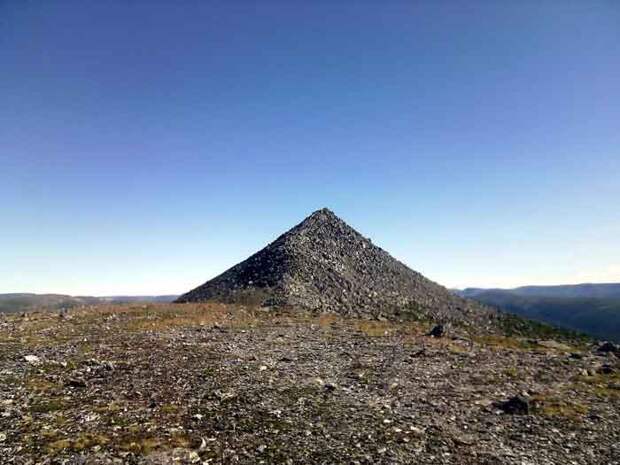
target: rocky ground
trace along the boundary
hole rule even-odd
[[[47,313],[5,317],[0,322],[0,464],[165,464],[169,463],[398,464],[620,464],[620,365],[612,345],[597,351],[595,346],[467,333],[455,327],[439,338],[428,336],[429,323],[375,321],[291,312],[273,312],[213,304],[104,306],[76,311],[64,316]]]

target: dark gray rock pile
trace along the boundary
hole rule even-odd
[[[491,316],[492,312],[473,302],[451,294],[447,289],[427,279],[419,273],[410,269],[349,226],[327,208],[314,213],[263,249],[225,272],[179,298],[177,302],[219,301],[229,303],[248,303],[266,306],[301,308],[316,311],[328,311],[347,315],[368,317],[410,315],[442,321],[461,320]]]
[[[506,401],[499,404],[498,407],[506,413],[511,414],[522,415],[526,415],[530,413],[530,405],[529,400],[521,396],[514,396]]]

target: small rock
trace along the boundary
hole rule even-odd
[[[40,358],[38,356],[34,355],[27,355],[25,356],[24,357],[25,361],[32,364],[36,364],[40,362]]]
[[[443,336],[445,332],[445,327],[441,324],[437,324],[439,325],[434,326],[428,335],[433,337],[437,337],[438,338]]]
[[[543,341],[538,341],[538,345],[543,347],[557,350],[565,352],[569,352],[571,349],[571,347],[565,344],[552,340],[541,340]]]
[[[476,441],[475,437],[471,435],[462,435],[454,438],[454,440],[457,444],[466,445],[471,445],[475,443]]]
[[[71,387],[82,388],[87,387],[87,384],[85,380],[81,378],[70,378],[65,384],[66,386]]]
[[[611,374],[615,372],[615,368],[610,365],[606,364],[604,365],[603,365],[596,371],[601,374]]]
[[[498,407],[504,412],[508,414],[513,414],[524,415],[529,414],[530,408],[529,401],[525,397],[521,396],[514,396],[508,400],[499,404]]]
[[[487,407],[493,404],[494,403],[491,399],[485,398],[481,399],[479,399],[474,401],[474,404],[479,406],[486,407]]]
[[[603,342],[596,350],[596,352],[601,354],[608,353],[612,353],[616,355],[620,355],[620,347],[610,342]]]

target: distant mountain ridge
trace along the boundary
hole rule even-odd
[[[456,292],[461,296],[473,298],[480,292],[488,292],[492,291],[509,292],[524,296],[541,297],[580,298],[587,298],[620,299],[620,283],[583,283],[572,285],[551,285],[547,286],[541,285],[537,285],[523,286],[511,289],[491,288],[469,288]]]
[[[584,283],[586,284],[543,286],[525,286],[512,289],[493,289],[471,288],[454,291],[458,295],[478,301],[527,318],[586,333],[601,339],[607,339],[620,342],[620,283]]]
[[[57,310],[63,308],[73,308],[85,305],[93,305],[105,303],[151,302],[170,302],[176,299],[177,295],[141,296],[105,296],[101,297],[89,296],[75,296],[60,294],[11,293],[0,294],[0,313],[13,313],[38,309],[47,310]]]

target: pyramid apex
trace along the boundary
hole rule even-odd
[[[333,211],[326,207],[322,207],[324,208],[319,209],[314,212],[313,212],[311,216],[319,214],[326,214],[335,215]]]
[[[313,228],[320,225],[331,225],[342,224],[344,223],[334,212],[327,208],[322,208],[315,211],[303,220],[297,227],[305,228],[309,227]]]

